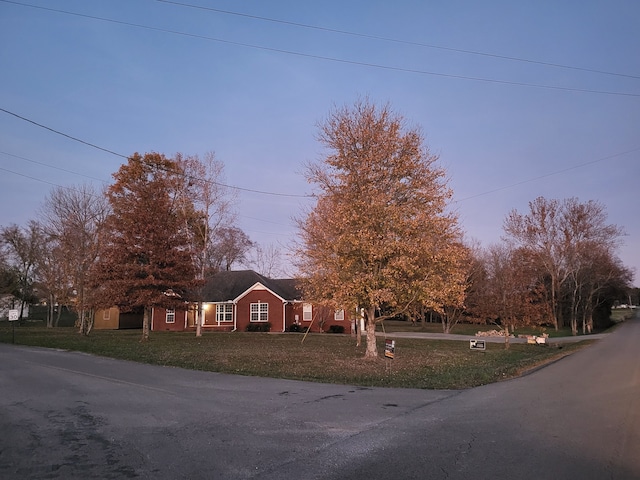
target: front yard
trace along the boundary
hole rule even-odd
[[[150,342],[139,343],[140,330],[94,331],[87,337],[80,336],[74,328],[63,327],[48,329],[43,327],[15,326],[15,344],[28,345],[79,351],[138,362],[225,373],[366,386],[436,389],[463,389],[515,377],[530,369],[562,357],[591,343],[587,340],[560,348],[521,344],[512,344],[510,350],[505,350],[502,344],[487,344],[487,351],[471,351],[468,342],[412,339],[397,339],[395,345],[395,359],[384,359],[384,339],[378,339],[380,358],[373,361],[363,360],[364,346],[355,347],[355,339],[347,335],[325,334],[311,334],[302,344],[303,334],[239,333],[206,333],[198,339],[193,333],[152,332]],[[0,322],[0,342],[13,343],[12,326],[7,322]]]

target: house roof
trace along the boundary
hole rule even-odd
[[[289,301],[293,301],[300,300],[301,294],[295,279],[270,279],[261,275],[254,271],[250,270],[245,270],[241,271],[222,271],[208,278],[203,291],[205,301],[210,302],[229,302],[238,298],[258,283],[269,289],[284,300]]]

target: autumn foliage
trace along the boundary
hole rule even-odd
[[[436,308],[448,302],[461,302],[464,276],[455,267],[462,250],[455,216],[446,211],[451,192],[446,183],[444,170],[437,166],[438,157],[431,154],[425,146],[421,132],[415,128],[407,128],[403,118],[392,112],[388,106],[378,107],[366,101],[359,101],[353,107],[334,110],[320,128],[319,140],[329,152],[322,161],[308,165],[306,178],[318,188],[317,204],[307,217],[299,222],[302,244],[299,253],[301,274],[306,280],[306,297],[315,301],[332,305],[350,312],[363,311],[367,330],[367,357],[376,357],[375,324],[422,301]]]
[[[114,174],[115,182],[109,189],[107,194],[112,211],[106,222],[101,250],[93,279],[96,290],[95,306],[104,307],[119,306],[123,311],[144,308],[143,339],[148,338],[150,315],[152,307],[174,307],[182,303],[185,293],[194,285],[195,273],[191,252],[190,236],[186,230],[189,224],[187,220],[193,216],[192,204],[180,192],[185,178],[177,163],[157,153],[143,155],[135,154]]]

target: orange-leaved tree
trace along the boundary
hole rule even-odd
[[[320,126],[319,140],[328,150],[325,159],[307,165],[306,174],[308,181],[317,187],[317,204],[299,223],[301,241],[298,250],[298,264],[304,285],[306,299],[352,311],[358,310],[364,313],[366,329],[366,358],[378,357],[374,331],[377,323],[421,303],[438,309],[442,304],[441,298],[451,296],[445,280],[456,267],[456,255],[461,250],[450,247],[460,239],[456,216],[446,211],[452,193],[446,184],[445,171],[436,165],[438,157],[429,153],[419,129],[407,127],[403,117],[393,112],[388,105],[378,106],[362,99],[352,106],[334,110]]]
[[[142,156],[136,153],[114,175],[115,182],[106,192],[112,210],[106,220],[99,257],[92,279],[95,283],[96,290],[95,307],[117,306],[124,311],[140,308],[144,309],[142,341],[149,339],[151,311],[153,307],[173,308],[184,303],[184,296],[195,283],[195,271],[191,254],[190,236],[186,230],[189,224],[185,219],[184,215],[195,215],[188,199],[180,193],[185,180],[183,172],[178,163],[158,153],[149,153]]]

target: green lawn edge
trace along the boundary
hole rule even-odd
[[[507,351],[502,343],[488,343],[485,351],[471,351],[468,342],[453,340],[395,339],[395,359],[384,358],[384,339],[378,339],[379,359],[364,360],[364,346],[356,347],[354,338],[348,335],[326,334],[311,334],[305,338],[302,334],[248,333],[205,333],[201,338],[186,332],[152,332],[149,342],[140,343],[140,330],[93,331],[89,336],[79,335],[74,327],[55,328],[10,326],[0,321],[0,342],[81,352],[118,359],[163,366],[222,373],[369,387],[407,388],[456,390],[469,388],[517,377],[562,358],[594,342],[587,337],[577,343],[542,345],[512,344]]]

